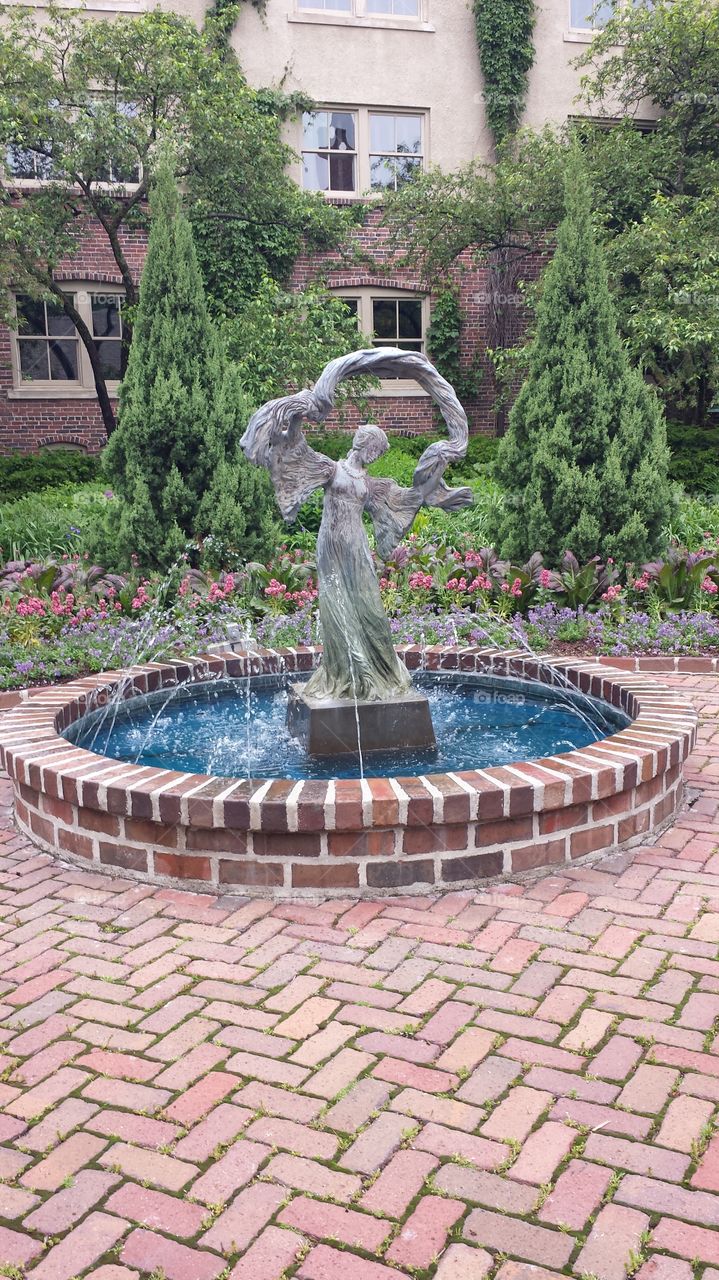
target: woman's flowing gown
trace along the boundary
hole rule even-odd
[[[323,661],[306,686],[307,695],[320,699],[355,698],[360,701],[390,698],[404,693],[411,685],[409,674],[395,652],[389,623],[383,609],[378,581],[362,519],[362,513],[370,499],[372,483],[365,474],[351,471],[345,460],[340,460],[325,490],[323,514],[317,545],[317,566],[319,590],[319,607],[323,646]]]

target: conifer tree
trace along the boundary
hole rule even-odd
[[[166,569],[191,541],[202,541],[210,535],[229,544],[249,560],[265,557],[276,543],[275,507],[265,473],[245,461],[238,444],[251,411],[234,366],[229,362],[208,311],[190,224],[183,212],[172,169],[166,161],[159,168],[151,198],[152,222],[128,366],[120,391],[118,425],[104,453],[104,468],[118,499],[112,504],[106,551],[118,566],[128,566],[134,552],[144,568]]]
[[[537,550],[556,565],[567,548],[581,560],[595,555],[639,563],[657,550],[670,501],[667,477],[668,456],[664,418],[654,392],[645,384],[640,371],[631,366],[620,338],[603,258],[592,227],[590,189],[580,151],[574,147],[565,171],[565,214],[559,228],[556,251],[544,274],[527,376],[510,415],[509,430],[501,442],[496,473],[508,494],[501,530],[502,553],[521,560]]]

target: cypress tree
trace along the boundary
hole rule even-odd
[[[556,565],[567,548],[582,561],[596,555],[640,563],[658,549],[670,502],[665,422],[657,398],[628,359],[619,334],[604,261],[592,227],[590,187],[579,148],[571,151],[565,171],[565,215],[559,227],[556,252],[545,270],[527,376],[511,412],[508,433],[501,441],[495,474],[508,494],[501,529],[502,552],[513,559],[524,559],[537,550]]]
[[[217,331],[209,315],[190,224],[184,214],[171,166],[160,165],[151,195],[151,228],[126,376],[120,390],[118,425],[104,453],[104,469],[115,490],[104,550],[118,566],[128,566],[134,552],[144,568],[166,569],[190,542],[201,542],[211,535],[251,560],[265,557],[276,543],[274,503],[266,473],[246,462],[238,444],[251,411],[238,380],[237,368],[228,361]]]

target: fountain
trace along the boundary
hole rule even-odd
[[[641,839],[669,822],[683,799],[683,765],[697,733],[694,712],[674,691],[592,660],[539,659],[528,651],[499,651],[487,646],[393,646],[363,521],[365,511],[373,524],[378,552],[386,557],[410,528],[422,505],[455,510],[471,502],[471,490],[446,486],[443,471],[467,451],[467,419],[452,388],[422,355],[381,347],[331,361],[313,389],[267,403],[252,417],[241,443],[248,460],[268,468],[283,516],[291,521],[306,498],[321,487],[325,496],[318,546],[319,606],[323,648],[253,649],[248,633],[206,654],[94,676],[39,693],[0,721],[0,758],[13,783],[17,824],[38,846],[83,865],[158,883],[222,892],[259,894],[426,892],[429,886],[462,886],[574,861]],[[388,446],[383,431],[365,424],[356,431],[348,456],[336,462],[309,448],[301,427],[327,418],[341,380],[359,373],[413,378],[431,395],[447,426],[447,438],[427,446],[408,489],[365,470]]]

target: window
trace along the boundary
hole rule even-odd
[[[358,330],[369,336],[374,347],[395,347],[408,352],[423,352],[429,317],[429,299],[412,292],[366,286],[341,288],[334,295],[345,304],[350,313],[357,318]],[[382,378],[379,391],[371,391],[369,395],[413,397],[426,395],[411,378]]]
[[[412,351],[423,351],[422,333],[422,299],[372,298],[372,329],[374,346],[390,346]]]
[[[303,172],[305,189],[333,193],[354,192],[357,188],[356,159],[356,118],[354,113],[343,111],[318,111],[306,113],[303,118]]]
[[[296,7],[299,14],[308,12],[345,15],[360,22],[367,19],[371,23],[373,18],[405,19],[422,20],[426,16],[427,0],[296,0]]]
[[[371,14],[379,14],[403,17],[419,17],[419,0],[366,0],[366,13]]]
[[[372,190],[396,189],[422,167],[422,117],[418,115],[397,115],[369,112],[370,145],[370,169]]]
[[[26,295],[19,295],[16,300],[18,324],[17,339],[19,376],[23,382],[77,382],[79,378],[78,337],[74,325],[59,304],[35,300]]]
[[[109,380],[119,380],[121,376],[122,332],[121,296],[114,294],[98,294],[90,294],[93,338],[95,350],[99,357],[104,377]]]
[[[614,6],[611,0],[602,0],[597,4],[590,0],[570,0],[570,28],[577,30],[599,30],[603,28],[612,16]]]
[[[302,130],[302,184],[306,190],[323,191],[328,195],[359,195],[371,191],[395,190],[424,167],[426,152],[427,114],[419,111],[384,111],[365,108],[328,107],[304,114]]]
[[[17,323],[12,345],[14,391],[9,395],[34,397],[53,396],[89,397],[95,394],[93,375],[89,357],[72,321],[57,301],[42,301],[20,294],[15,297]],[[121,375],[123,327],[122,322],[122,292],[112,286],[95,286],[92,290],[77,284],[68,289],[67,293],[91,333],[103,375],[111,386],[119,382]]]
[[[29,148],[24,148],[16,144],[9,144],[6,150],[6,168],[9,175],[17,179],[39,181],[52,179],[52,162],[50,157]]]

